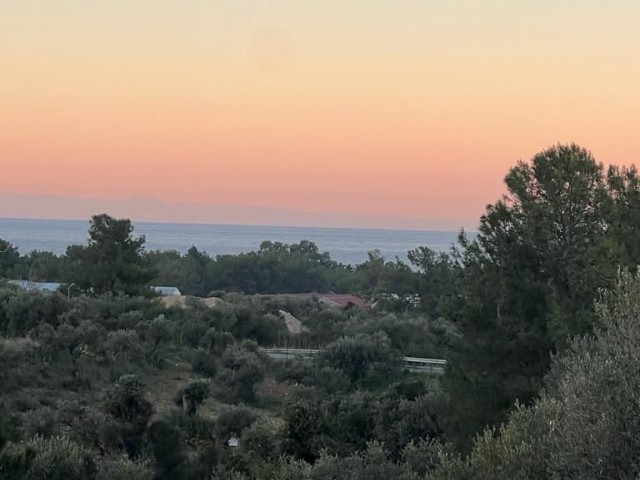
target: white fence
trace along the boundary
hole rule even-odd
[[[412,372],[441,374],[445,371],[446,360],[442,359],[437,359],[414,357],[403,357],[405,369]],[[263,350],[269,357],[282,360],[291,359],[311,359],[318,355],[323,350],[309,349],[279,348],[265,348]]]

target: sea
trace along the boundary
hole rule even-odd
[[[134,236],[144,235],[146,239],[146,250],[175,250],[183,253],[194,246],[212,256],[256,251],[264,240],[276,241],[289,244],[307,240],[314,242],[321,252],[328,251],[333,259],[344,264],[357,265],[367,260],[369,251],[378,249],[387,260],[399,259],[406,261],[408,251],[421,246],[428,247],[436,251],[447,251],[456,243],[458,231],[423,231],[353,228],[332,228],[277,226],[162,223],[135,221],[134,226]],[[70,244],[87,244],[89,222],[77,220],[7,219],[0,218],[0,238],[11,242],[23,254],[36,250],[62,254]]]

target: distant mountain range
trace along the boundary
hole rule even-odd
[[[7,218],[74,219],[84,220],[97,213],[106,213],[118,217],[141,221],[193,223],[261,225],[373,228],[407,229],[420,230],[457,230],[463,227],[468,230],[475,230],[478,223],[477,219],[441,219],[338,212],[306,212],[279,208],[235,205],[212,205],[192,203],[176,203],[147,198],[105,199],[63,197],[63,196],[4,193],[0,192],[0,217]]]

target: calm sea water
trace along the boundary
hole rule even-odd
[[[393,260],[396,256],[404,260],[408,251],[419,246],[425,246],[437,251],[448,250],[457,239],[457,232],[391,230],[375,229],[318,228],[298,227],[225,225],[134,222],[135,235],[145,234],[147,250],[176,250],[184,253],[193,245],[213,256],[220,254],[234,254],[257,250],[262,241],[267,240],[294,243],[304,240],[314,241],[321,251],[328,251],[335,260],[347,264],[358,264],[366,260],[368,250],[379,249],[387,259]],[[59,254],[64,253],[69,244],[86,244],[88,236],[88,221],[17,219],[0,219],[0,238],[10,241],[24,254],[34,250],[50,251]]]

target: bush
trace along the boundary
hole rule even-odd
[[[152,480],[154,477],[154,472],[150,460],[131,460],[126,457],[118,457],[116,458],[107,458],[102,460],[99,464],[99,470],[95,480]]]
[[[217,363],[214,356],[211,354],[201,350],[197,350],[193,355],[191,363],[193,372],[204,376],[210,378],[214,377],[217,371]]]
[[[275,478],[290,480],[321,480],[325,479],[340,480],[419,480],[419,476],[406,465],[394,463],[387,458],[381,445],[376,443],[370,443],[365,451],[342,457],[333,456],[325,452],[313,465],[300,461],[283,460]]]
[[[209,394],[209,386],[207,382],[203,381],[194,381],[179,390],[174,400],[175,404],[182,407],[185,414],[194,416],[197,411],[198,406],[203,403]]]
[[[126,375],[121,377],[117,385],[108,392],[104,403],[106,411],[125,425],[126,432],[124,436],[125,449],[129,455],[135,456],[139,453],[142,446],[143,435],[147,425],[153,413],[153,406],[146,398],[144,386],[140,380],[135,375]]]
[[[148,432],[148,436],[154,458],[157,465],[157,472],[156,479],[161,480],[180,479],[186,467],[187,459],[184,449],[181,435],[179,430],[174,426],[165,421],[157,421],[150,425]]]
[[[36,453],[28,469],[28,480],[87,480],[94,479],[97,471],[95,462],[91,453],[67,438],[61,437],[54,437],[46,439],[37,436],[27,445]]]
[[[137,376],[133,375],[125,375],[120,378],[115,386],[107,392],[105,403],[105,407],[108,412],[116,418],[130,424],[140,427],[145,427],[153,413],[153,406],[146,398],[146,392],[143,384]]]
[[[259,352],[250,350],[251,345],[243,345],[241,346],[233,346],[226,350],[221,360],[221,367],[218,377],[218,381],[226,388],[228,393],[233,400],[238,400],[248,402],[252,402],[255,398],[254,385],[264,379],[265,372],[264,359]]]
[[[217,434],[221,441],[226,441],[231,435],[239,436],[244,430],[252,425],[259,416],[252,410],[245,407],[233,407],[224,410],[219,414],[216,423],[216,428]]]
[[[392,349],[389,339],[382,332],[372,335],[360,334],[350,337],[342,337],[327,346],[318,358],[319,363],[344,372],[353,382],[364,376],[372,369],[385,373],[390,373],[400,365],[400,354]]]
[[[201,439],[208,440],[212,439],[215,428],[215,424],[212,420],[195,415],[188,415],[180,411],[173,411],[168,418],[168,422],[182,431],[188,439]]]

